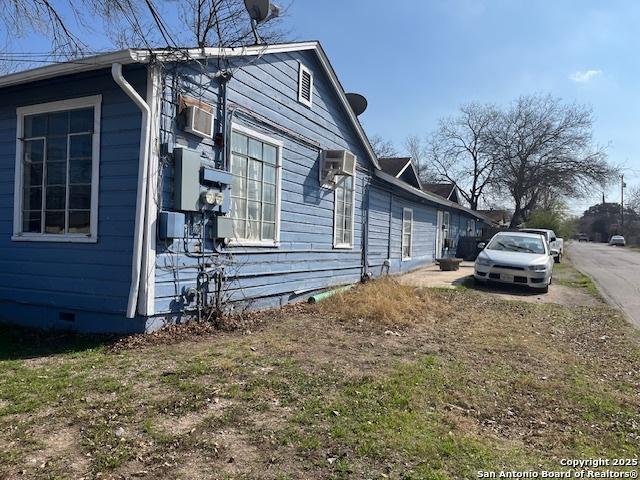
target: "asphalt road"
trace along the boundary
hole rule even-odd
[[[580,243],[573,241],[565,247],[566,251],[575,267],[591,278],[608,302],[621,308],[636,327],[640,328],[640,252],[635,251],[624,248],[610,246],[606,244],[584,242]]]

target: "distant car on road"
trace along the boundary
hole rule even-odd
[[[625,246],[626,244],[625,238],[621,235],[614,235],[610,238],[609,243],[609,245],[616,246]]]
[[[550,249],[554,251],[554,259],[555,263],[561,263],[562,257],[564,253],[564,244],[562,238],[558,238],[553,230],[547,229],[527,228],[518,230],[521,232],[538,234],[544,236],[548,244]]]
[[[581,233],[577,235],[577,238],[578,242],[587,242],[589,241],[589,237],[588,235],[584,233]]]
[[[539,233],[513,232],[498,232],[489,242],[486,246],[480,242],[479,247],[484,249],[479,253],[474,266],[474,278],[478,283],[496,282],[521,285],[530,287],[547,293],[552,277],[555,251],[550,249],[549,245]]]

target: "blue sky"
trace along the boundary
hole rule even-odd
[[[394,0],[294,0],[283,22],[294,40],[318,39],[322,42],[346,90],[365,94],[370,106],[361,119],[368,134],[378,134],[392,141],[401,150],[405,138],[410,134],[424,135],[434,129],[440,117],[454,114],[460,104],[472,101],[505,104],[521,94],[550,93],[570,102],[592,105],[595,117],[594,135],[597,142],[606,146],[612,163],[624,165],[629,187],[640,184],[640,150],[638,143],[640,124],[640,1],[547,0]],[[46,39],[31,36],[20,40],[13,50],[46,51],[50,47]],[[572,202],[572,211],[578,213],[601,198],[601,192],[594,192],[593,198]],[[619,188],[612,188],[606,197],[611,201],[619,201]],[[106,39],[96,34],[94,47],[106,48]],[[163,12],[167,20],[173,17],[169,2]],[[283,6],[290,0],[281,0]]]
[[[452,114],[461,103],[472,101],[504,104],[521,94],[548,92],[567,101],[591,105],[595,116],[594,135],[597,142],[608,146],[610,161],[630,168],[625,173],[630,187],[640,183],[640,85],[640,1],[597,1],[439,0],[417,1],[295,0],[285,22],[297,39],[316,39],[321,40],[346,90],[361,92],[369,99],[369,108],[361,118],[368,133],[382,135],[400,147],[408,134],[422,135],[435,128],[438,118]],[[596,192],[593,198],[572,203],[572,210],[578,212],[602,197]],[[619,188],[613,188],[606,197],[611,201],[619,201]]]

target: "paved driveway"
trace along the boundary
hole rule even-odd
[[[581,242],[571,242],[565,248],[574,266],[592,279],[608,302],[616,305],[624,311],[635,326],[640,327],[640,253],[627,248],[613,247],[606,244]]]

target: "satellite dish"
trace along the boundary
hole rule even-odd
[[[357,116],[361,115],[366,109],[368,105],[367,99],[362,95],[355,93],[346,93],[347,99],[352,109]]]
[[[260,23],[266,20],[269,16],[271,12],[271,0],[244,0],[246,10],[247,10],[252,20],[253,20],[257,23]]]

